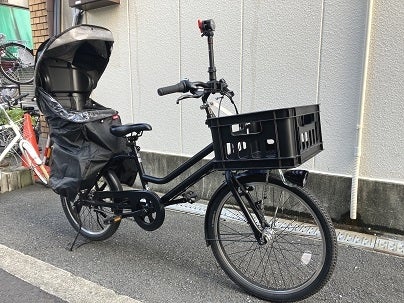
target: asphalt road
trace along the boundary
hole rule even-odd
[[[246,294],[227,278],[218,266],[210,250],[204,243],[203,217],[167,211],[165,224],[158,230],[151,232],[143,231],[132,221],[124,221],[115,235],[106,241],[88,243],[79,237],[78,246],[72,251],[67,250],[76,235],[64,216],[57,194],[37,184],[20,190],[0,195],[0,244],[45,262],[128,297],[145,303],[168,302],[264,302]],[[404,302],[404,258],[340,245],[338,263],[332,279],[319,293],[302,302],[383,302],[399,303]],[[63,301],[42,291],[4,272],[0,269],[0,298],[9,298],[11,302],[61,302]],[[56,283],[55,288],[63,289],[65,285]],[[29,262],[23,266],[30,267]],[[33,300],[27,301],[27,296]]]

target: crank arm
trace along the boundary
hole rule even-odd
[[[110,224],[114,222],[117,222],[124,218],[130,217],[141,216],[147,215],[147,211],[144,209],[139,210],[130,212],[126,212],[124,213],[111,216],[103,220],[105,224]]]

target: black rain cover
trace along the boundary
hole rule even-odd
[[[92,185],[98,172],[109,162],[113,155],[125,152],[127,148],[124,139],[113,136],[109,130],[111,125],[120,125],[121,121],[115,110],[105,108],[94,102],[94,109],[75,113],[65,111],[56,100],[41,89],[37,88],[37,101],[41,106],[41,110],[47,118],[53,143],[52,157],[50,179],[50,186],[57,193],[72,199],[79,191]]]
[[[109,130],[112,125],[120,125],[121,121],[116,111],[105,107],[93,101],[89,96],[96,85],[108,62],[113,42],[112,36],[109,30],[95,26],[81,25],[69,29],[41,45],[38,51],[35,80],[36,84],[36,95],[38,106],[47,119],[53,144],[50,179],[50,186],[57,193],[72,199],[76,196],[80,189],[85,189],[93,186],[97,175],[111,159],[115,154],[129,154],[125,138],[119,138],[112,135]],[[119,177],[124,176],[121,182],[132,185],[136,176],[136,171],[131,160],[113,161],[111,167],[115,169]]]

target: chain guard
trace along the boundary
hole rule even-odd
[[[146,195],[143,196],[135,202],[136,201],[131,201],[131,203],[134,207],[131,209],[134,211],[140,210],[144,210],[146,214],[137,215],[133,216],[136,223],[143,229],[148,231],[152,231],[157,229],[163,224],[165,217],[165,209],[160,202],[160,198],[153,192],[148,191]]]
[[[101,200],[107,198],[121,200],[121,204],[116,205],[122,209],[130,209],[134,212],[133,217],[136,223],[145,230],[150,231],[156,230],[163,224],[165,217],[165,208],[160,202],[160,197],[152,191],[144,190],[128,190],[124,191],[116,191],[112,192],[108,191],[100,191],[94,192],[94,199],[97,199]],[[105,205],[101,202],[96,205],[111,207],[110,204]]]

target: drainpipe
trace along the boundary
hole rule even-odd
[[[367,18],[366,31],[365,54],[363,68],[362,84],[361,93],[361,99],[360,101],[357,128],[357,144],[355,149],[354,170],[352,178],[351,193],[350,216],[351,219],[357,219],[358,186],[359,177],[360,169],[361,153],[362,137],[363,129],[364,109],[365,105],[367,88],[368,76],[368,68],[369,58],[371,39],[371,31],[373,12],[373,0],[369,0],[368,3]]]
[[[49,37],[52,37],[54,34],[54,1],[52,0],[47,0],[46,3],[47,19],[48,27],[48,31]]]
[[[48,27],[48,31],[49,37],[51,37],[60,33],[60,0],[47,0],[46,3],[47,17]]]
[[[56,35],[60,34],[61,30],[61,0],[54,0],[54,33],[52,34]]]

